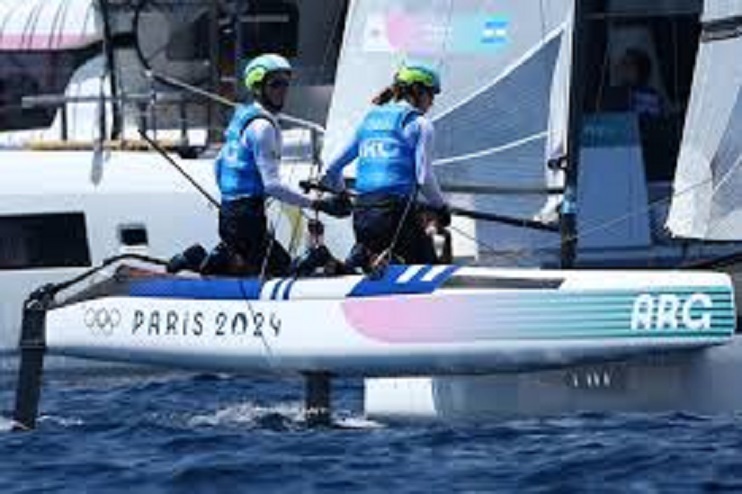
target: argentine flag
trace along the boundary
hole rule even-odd
[[[481,42],[488,45],[503,45],[507,43],[508,35],[508,20],[500,18],[496,18],[494,19],[490,19],[486,21],[481,34]]]
[[[452,21],[453,32],[451,46],[455,52],[488,55],[498,51],[510,43],[509,34],[510,20],[504,16],[489,14],[485,15],[477,14],[457,14]]]

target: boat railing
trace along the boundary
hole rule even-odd
[[[101,116],[98,120],[98,140],[109,141],[108,147],[136,149],[140,131],[148,134],[167,148],[174,147],[183,151],[193,148],[187,154],[192,156],[196,148],[205,149],[216,142],[209,142],[209,134],[221,135],[222,127],[214,127],[194,112],[204,108],[203,102],[205,95],[186,90],[178,91],[152,91],[120,94],[116,96],[91,94],[87,95],[45,94],[22,97],[23,109],[43,108],[54,109],[59,112],[59,133],[57,143],[42,142],[34,143],[31,147],[39,149],[79,147],[82,143],[70,139],[70,105],[82,104],[119,105],[128,116],[134,115],[135,129],[123,125],[121,135],[107,139],[109,122]],[[324,130],[321,125],[292,115],[280,114],[279,120],[288,124],[289,129],[285,129],[285,160],[318,163]],[[163,118],[160,114],[162,107],[176,107],[176,118]],[[238,104],[221,97],[209,98],[233,109]],[[298,136],[290,129],[300,129],[306,132]],[[125,142],[125,145],[110,145],[111,141]],[[197,137],[202,137],[202,142],[193,142]],[[92,139],[88,144],[92,149],[94,143]],[[210,133],[209,129],[220,131]]]
[[[102,96],[94,95],[88,95],[74,96],[49,94],[23,97],[22,102],[24,108],[53,108],[60,111],[60,132],[59,139],[64,142],[69,141],[69,104],[98,104],[117,103],[127,107],[138,106],[138,114],[143,117],[147,114],[147,118],[140,118],[138,128],[146,132],[152,131],[156,137],[158,129],[158,119],[155,109],[155,105],[172,105],[178,107],[179,115],[179,128],[181,139],[185,145],[188,141],[188,121],[187,108],[190,103],[195,103],[195,98],[184,94],[170,93],[132,93],[114,97],[107,95]],[[147,111],[141,111],[141,105],[147,105]],[[103,131],[99,135],[105,135],[105,128]]]

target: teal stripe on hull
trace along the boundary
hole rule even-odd
[[[650,334],[643,334],[637,331],[601,333],[596,330],[592,332],[582,332],[568,333],[557,335],[548,335],[544,334],[536,335],[506,335],[495,338],[482,337],[471,340],[471,342],[478,342],[491,341],[495,339],[499,341],[508,341],[553,340],[557,341],[570,340],[603,340],[610,339],[633,340],[659,339],[666,338],[704,341],[711,338],[720,340],[719,343],[727,340],[730,336],[729,332],[721,331],[706,332],[702,335],[696,334],[690,334],[686,332],[654,332]]]

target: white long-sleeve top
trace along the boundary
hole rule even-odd
[[[266,195],[273,197],[282,202],[304,208],[310,208],[312,203],[311,199],[281,180],[279,170],[281,160],[282,138],[278,122],[273,115],[266,111],[264,112],[272,121],[262,118],[256,118],[246,127],[241,137],[242,145],[253,145],[255,163],[261,175]]]
[[[420,187],[420,191],[426,201],[433,207],[441,207],[446,204],[436,177],[433,171],[432,158],[434,147],[434,128],[432,122],[423,115],[418,115],[403,128],[403,136],[415,150],[415,162],[417,182]],[[352,137],[332,158],[328,164],[326,175],[336,189],[342,190],[344,186],[342,175],[342,170],[359,156],[360,136],[358,130]],[[406,101],[400,104],[411,106]]]

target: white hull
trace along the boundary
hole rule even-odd
[[[684,409],[688,406],[735,409],[742,394],[727,392],[741,368],[740,342],[733,337],[735,316],[732,287],[728,276],[714,273],[507,270],[445,266],[390,266],[381,278],[354,276],[324,279],[200,279],[123,270],[116,278],[90,287],[48,308],[44,328],[46,354],[256,375],[328,375],[376,378],[367,380],[366,409],[370,416],[451,418],[481,415],[540,415],[582,410],[632,410]]]
[[[371,416],[451,418],[485,415],[544,415],[579,410],[614,410],[683,409],[686,403],[721,404],[732,410],[737,406],[735,387],[718,392],[714,385],[733,381],[742,362],[734,335],[736,317],[731,279],[724,274],[697,272],[622,272],[550,271],[443,266],[390,266],[377,275],[302,279],[194,278],[120,266],[114,274],[62,298],[62,286],[41,291],[25,309],[15,419],[26,428],[34,427],[45,354],[243,374],[307,376],[307,420],[329,422],[330,376],[392,377],[367,381],[366,412]]]
[[[700,414],[739,413],[742,409],[742,338],[736,336],[731,343],[701,350],[655,354],[630,360],[589,364],[550,370],[480,376],[427,377],[399,379],[367,379],[365,383],[365,411],[372,418],[451,420],[502,417],[528,417],[567,414],[579,412],[684,412]]]
[[[727,343],[734,330],[734,301],[729,277],[717,273],[585,272],[459,268],[452,266],[390,266],[381,278],[354,276],[324,279],[204,279],[157,275],[119,275],[112,284],[93,287],[50,309],[46,317],[46,342],[50,353],[110,360],[130,360],[177,366],[256,373],[327,372],[346,375],[441,375],[521,371],[639,355],[649,352],[700,348]]]
[[[479,297],[468,294],[430,297],[430,311],[436,305],[467,305],[469,310],[480,308],[479,318],[465,320],[472,334],[459,338],[453,330],[441,338],[435,335],[443,327],[434,327],[428,334],[401,339],[379,332],[370,326],[361,329],[348,321],[358,315],[388,310],[396,312],[406,303],[413,305],[420,301],[392,300],[388,297],[350,302],[333,300],[261,301],[165,301],[154,303],[128,298],[108,298],[81,303],[53,310],[47,315],[47,343],[50,354],[113,361],[135,362],[222,372],[231,371],[254,375],[329,372],[340,375],[385,376],[440,374],[480,374],[490,372],[509,372],[561,366],[578,362],[603,361],[655,351],[678,351],[723,344],[729,340],[729,332],[713,330],[696,332],[684,328],[685,335],[669,330],[635,330],[635,337],[626,332],[600,334],[604,318],[586,331],[580,329],[550,336],[546,332],[534,337],[509,331],[511,322],[497,322],[498,311],[488,309],[502,302],[495,297]],[[547,326],[546,319],[558,314],[547,309],[537,323]],[[521,322],[530,318],[528,313],[516,316]],[[594,328],[595,336],[587,335]]]

